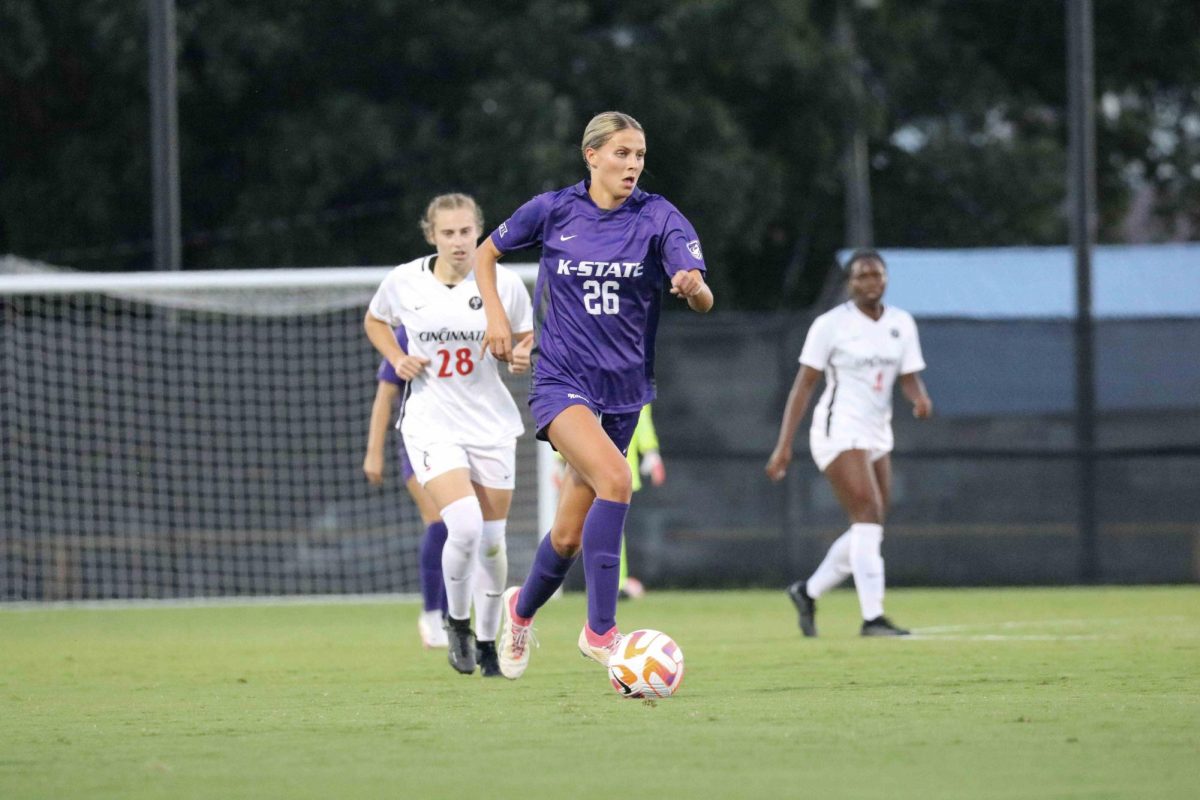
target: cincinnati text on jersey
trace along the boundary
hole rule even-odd
[[[878,367],[898,365],[899,359],[883,356],[870,356],[872,357],[860,358],[854,362],[854,367]]]
[[[485,330],[477,330],[465,331],[444,328],[436,331],[422,331],[416,334],[416,338],[422,342],[433,342],[440,343],[465,341],[466,342],[482,342],[485,335]]]
[[[643,273],[643,262],[580,261],[576,263],[569,259],[559,259],[557,274],[562,275],[574,275],[584,277],[616,277],[625,278],[640,277]]]

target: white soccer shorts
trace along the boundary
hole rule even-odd
[[[436,442],[425,442],[415,437],[405,436],[405,446],[415,475],[422,487],[431,479],[455,469],[468,469],[471,482],[488,488],[513,490],[515,485],[516,440],[504,445],[487,447],[478,447]]]
[[[822,473],[843,452],[850,450],[858,449],[867,451],[869,461],[873,463],[891,452],[891,447],[882,447],[866,438],[861,439],[851,438],[831,438],[822,433],[810,431],[810,452],[817,467]]]

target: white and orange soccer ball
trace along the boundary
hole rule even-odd
[[[671,637],[657,630],[639,629],[625,635],[614,653],[609,657],[608,668],[610,682],[619,695],[629,698],[664,698],[672,696],[680,688],[684,675],[684,658],[682,650]]]

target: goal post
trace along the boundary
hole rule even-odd
[[[5,498],[0,518],[0,601],[83,600],[418,592],[421,521],[401,482],[393,437],[389,437],[384,486],[370,487],[361,470],[379,359],[361,331],[365,308],[389,267],[153,273],[43,273],[0,276],[0,395],[3,399],[0,466]],[[518,444],[518,483],[509,524],[510,576],[517,581],[526,573],[545,519],[539,507],[539,451],[528,434]],[[528,377],[503,373],[531,429],[526,404]],[[531,284],[537,265],[521,264],[512,267]]]

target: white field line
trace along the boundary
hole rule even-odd
[[[927,635],[915,630],[910,636],[898,638],[915,641],[1055,641],[1117,639],[1114,635],[1081,634],[987,634],[961,634]]]
[[[24,612],[58,610],[81,610],[108,611],[138,609],[143,610],[186,608],[282,606],[337,605],[369,605],[414,603],[420,601],[420,595],[413,593],[378,593],[374,594],[359,594],[229,597],[120,600],[61,601],[0,603],[0,612]]]
[[[1001,629],[1005,630],[1047,627],[1113,626],[1131,623],[1162,622],[1187,623],[1187,617],[1177,615],[1167,616],[1112,618],[1089,618],[1010,621],[939,626],[929,626],[913,629],[913,634],[936,636],[940,634]]]

